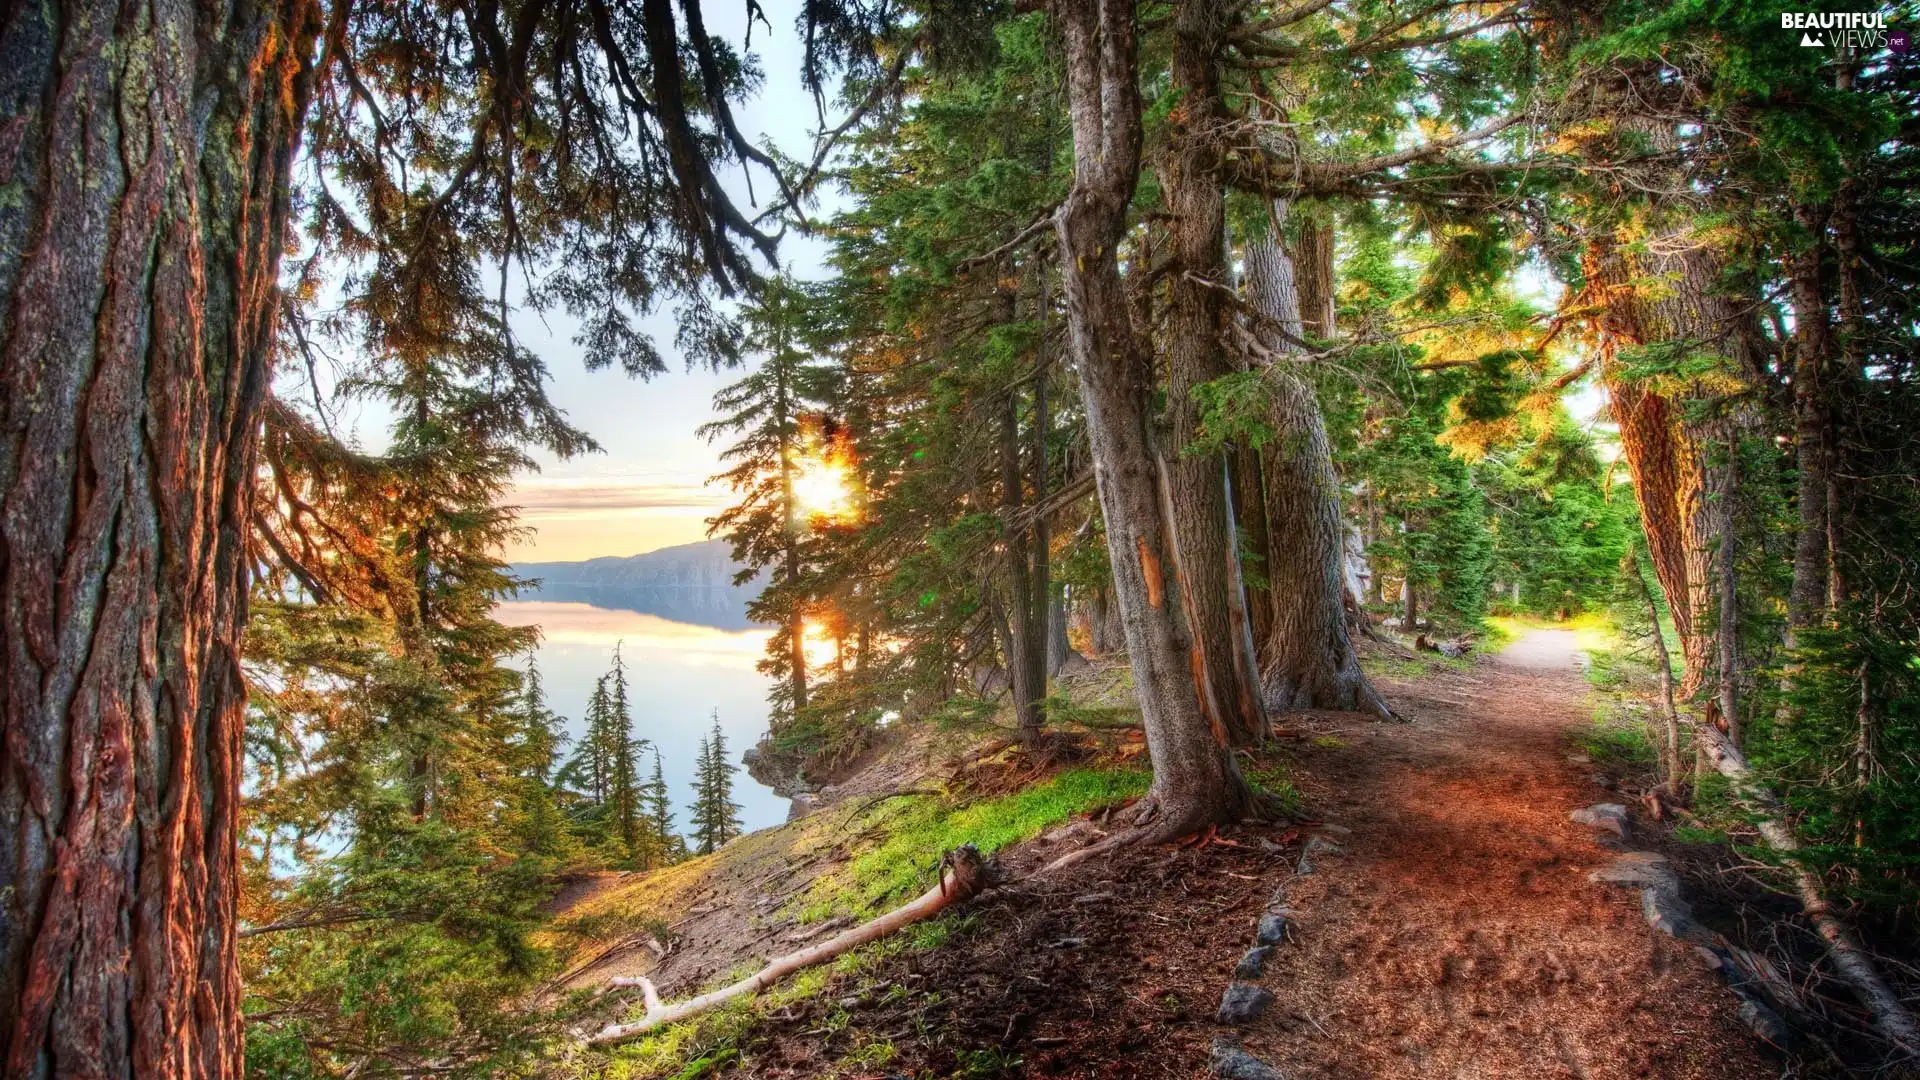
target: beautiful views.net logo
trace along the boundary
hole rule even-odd
[[[1781,28],[1801,31],[1800,45],[1804,47],[1831,47],[1865,51],[1885,48],[1898,53],[1905,53],[1911,48],[1911,36],[1907,30],[1889,30],[1884,12],[1782,12]]]

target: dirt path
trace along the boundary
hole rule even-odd
[[[1590,883],[1586,873],[1612,856],[1591,830],[1568,822],[1568,811],[1609,797],[1588,766],[1569,761],[1569,734],[1589,719],[1591,707],[1571,633],[1535,630],[1488,664],[1383,687],[1412,724],[1338,723],[1335,737],[1343,744],[1306,751],[1300,782],[1326,819],[1351,829],[1344,857],[1318,859],[1316,872],[1292,884],[1293,941],[1278,951],[1263,982],[1277,993],[1276,1005],[1247,1033],[1246,1046],[1292,1078],[1573,1077],[1775,1077],[1735,1015],[1737,1002],[1686,947],[1650,930],[1641,918],[1637,894]]]

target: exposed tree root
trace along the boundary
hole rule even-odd
[[[1756,827],[1769,847],[1780,856],[1790,874],[1798,899],[1825,945],[1836,970],[1869,1013],[1878,1031],[1909,1061],[1920,1057],[1920,1027],[1897,993],[1886,983],[1873,959],[1848,923],[1832,908],[1819,877],[1797,856],[1801,846],[1786,822],[1778,796],[1760,784],[1740,750],[1717,727],[1704,723],[1694,725],[1694,732],[1709,761],[1731,782],[1737,795],[1760,814]]]
[[[1125,847],[1143,844],[1167,843],[1195,835],[1221,823],[1191,814],[1167,815],[1154,797],[1150,795],[1126,808],[1123,821],[1126,827],[1086,847],[1061,855],[1039,869],[1034,876],[1044,876]],[[1255,788],[1252,792],[1244,813],[1233,815],[1233,819],[1250,818],[1273,821],[1285,819],[1284,809],[1277,800]]]
[[[646,1015],[636,1022],[609,1025],[587,1040],[589,1045],[608,1045],[634,1038],[660,1026],[699,1015],[735,997],[758,992],[790,974],[837,957],[861,945],[872,942],[974,897],[989,884],[988,866],[971,844],[949,853],[940,882],[917,899],[817,945],[772,960],[756,974],[718,990],[671,1005],[662,1003],[653,984],[646,977],[609,979],[608,989],[639,986],[644,995]]]

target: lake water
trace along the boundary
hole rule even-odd
[[[734,761],[766,731],[768,678],[755,669],[771,632],[765,629],[723,629],[680,622],[642,612],[604,608],[585,603],[529,599],[499,604],[495,617],[511,626],[538,625],[543,635],[536,654],[550,708],[566,719],[566,732],[576,740],[582,731],[586,703],[596,679],[608,669],[617,643],[629,671],[635,734],[660,749],[678,831],[685,832],[698,744],[710,729],[715,710],[728,743],[728,757]],[[735,774],[734,796],[748,831],[784,822],[789,802],[753,780],[742,770]],[[651,759],[643,763],[643,775],[651,775]]]

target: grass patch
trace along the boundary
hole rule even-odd
[[[1305,799],[1292,780],[1285,765],[1278,763],[1257,763],[1246,770],[1246,778],[1255,786],[1278,801],[1283,812],[1292,817],[1299,817],[1305,806]]]
[[[1650,765],[1658,759],[1656,745],[1645,723],[1623,708],[1603,706],[1597,711],[1594,721],[1574,735],[1575,743],[1596,765],[1613,768]]]
[[[878,846],[856,857],[847,867],[812,884],[797,915],[804,922],[819,921],[841,913],[856,916],[905,900],[932,884],[941,854],[965,843],[974,843],[984,855],[1033,837],[1045,829],[1078,814],[1145,793],[1149,782],[1148,773],[1138,770],[1073,769],[1016,793],[958,807],[942,797],[928,796],[896,801],[898,807],[887,826],[888,835]]]

